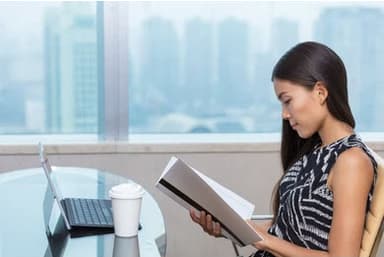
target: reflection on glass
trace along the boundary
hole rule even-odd
[[[140,257],[139,244],[138,238],[137,236],[131,237],[123,237],[115,236],[114,238],[113,253],[113,257]]]
[[[357,120],[358,130],[371,131],[384,131],[384,116],[374,111],[384,108],[384,103],[381,99],[384,79],[380,71],[384,61],[384,22],[383,3],[349,2],[351,3],[317,2],[245,2],[130,2],[127,13],[129,28],[129,55],[130,59],[129,72],[129,124],[131,133],[223,133],[278,132],[280,127],[280,107],[274,96],[270,75],[276,60],[287,50],[300,41],[315,40],[325,43],[338,52],[345,62],[349,73],[350,94],[351,104]]]
[[[47,235],[48,247],[45,253],[44,257],[60,257],[64,256],[65,248],[67,244],[69,238],[69,234],[65,226],[64,220],[60,217],[53,232],[47,231]]]

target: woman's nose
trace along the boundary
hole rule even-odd
[[[290,117],[290,115],[288,111],[284,108],[282,110],[282,117],[284,120],[288,120]]]

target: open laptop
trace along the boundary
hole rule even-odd
[[[61,215],[62,216],[66,227],[70,232],[72,236],[80,236],[93,234],[108,233],[114,232],[113,225],[111,204],[111,200],[101,199],[73,198],[63,198],[57,185],[52,175],[52,170],[45,152],[43,144],[39,142],[39,148],[40,162],[48,181],[49,187],[58,205]]]

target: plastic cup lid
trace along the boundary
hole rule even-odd
[[[126,199],[136,199],[142,197],[145,191],[144,190],[142,186],[133,182],[128,182],[130,183],[123,183],[112,187],[109,191],[109,195],[111,198]]]

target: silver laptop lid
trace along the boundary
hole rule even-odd
[[[64,220],[66,226],[69,231],[71,228],[70,224],[61,201],[63,198],[60,191],[58,186],[53,177],[52,172],[52,168],[45,152],[43,144],[40,141],[38,145],[39,147],[39,152],[40,162],[48,181],[49,187],[51,190],[60,210],[60,212]]]

